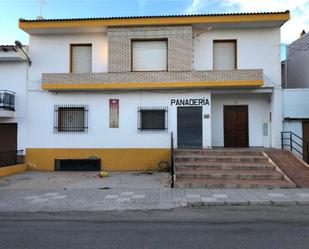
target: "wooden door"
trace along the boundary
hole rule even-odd
[[[241,148],[248,147],[248,106],[224,106],[224,146],[227,147]]]
[[[15,123],[1,123],[0,126],[0,152],[3,151],[16,151],[17,149],[17,124]]]
[[[304,158],[303,156],[304,161],[309,162],[308,152],[309,148],[308,148],[307,149],[307,143],[305,142],[309,142],[309,121],[303,121],[302,125],[303,129],[302,128],[303,132],[303,141],[304,139],[303,146],[303,152]],[[309,144],[308,146],[309,147]]]

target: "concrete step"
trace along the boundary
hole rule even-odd
[[[272,164],[267,162],[263,163],[249,162],[178,162],[180,163],[175,163],[176,170],[183,169],[205,169],[212,170],[210,169],[217,170],[274,170],[275,168],[276,167]]]
[[[189,155],[175,155],[175,162],[226,162],[268,162],[268,158],[262,155],[261,156],[255,155],[193,155],[195,156]]]
[[[262,150],[248,149],[199,149],[177,149],[175,150],[174,151],[175,155],[262,155]]]
[[[277,180],[284,179],[284,175],[279,172],[275,170],[215,170],[195,169],[191,169],[187,168],[187,169],[176,170],[176,175],[177,179],[184,178],[188,179],[191,178],[199,178],[208,179],[212,178],[215,179],[260,179],[273,179]]]
[[[187,179],[181,178],[183,179],[177,179],[175,185],[176,188],[290,188],[295,187],[295,185],[285,180],[259,180],[237,179],[202,179],[204,178]]]

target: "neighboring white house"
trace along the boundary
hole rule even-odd
[[[294,142],[292,142],[294,152],[301,157],[304,153],[304,159],[308,161],[307,150],[309,151],[309,145],[306,144],[309,142],[309,67],[309,35],[303,32],[300,38],[286,47],[287,54],[286,59],[282,64],[283,88],[283,128],[285,132],[292,132],[296,135],[291,135]],[[285,148],[290,148],[291,141],[286,139],[285,142]],[[286,133],[284,138],[289,138],[290,134]]]
[[[16,46],[10,45],[0,45],[0,166],[2,165],[14,163],[16,152],[21,150],[25,150],[26,111],[27,80],[27,68],[28,66],[27,59],[21,51]],[[28,48],[24,47],[22,48],[25,50]]]
[[[168,161],[170,156],[171,132],[178,148],[194,147],[199,148],[224,147],[281,147],[280,133],[282,129],[282,101],[280,55],[280,28],[289,18],[289,11],[272,13],[243,13],[212,15],[129,17],[76,19],[26,20],[20,19],[19,27],[30,35],[29,48],[29,55],[32,61],[28,77],[27,126],[26,141],[27,163],[42,170],[55,170],[55,159],[97,157],[101,158],[101,167],[110,170],[138,170],[155,169],[160,161]]]

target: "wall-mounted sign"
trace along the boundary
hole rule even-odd
[[[210,105],[209,100],[206,98],[201,98],[199,99],[171,99],[171,106],[175,105],[176,106],[197,106]]]
[[[110,108],[109,115],[109,128],[119,128],[119,99],[110,99],[109,102],[109,110]]]

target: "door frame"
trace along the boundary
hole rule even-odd
[[[226,144],[226,139],[225,134],[226,136],[225,127],[225,108],[230,107],[237,109],[237,107],[247,108],[246,109],[246,113],[247,119],[246,117],[247,123],[246,121],[247,127],[246,144],[246,146],[245,147],[233,146],[236,148],[249,148],[249,105],[232,105],[226,104],[228,105],[223,105],[223,137],[224,147],[227,148],[234,148],[232,147],[227,147]],[[236,121],[236,126],[237,124],[237,120]],[[236,117],[237,118],[237,114]]]
[[[203,107],[201,106],[178,106],[176,109],[177,125],[176,123],[177,135],[177,148],[195,148],[203,148]],[[201,111],[201,118],[200,116],[201,122],[201,145],[197,147],[195,146],[179,146],[179,130],[178,126],[179,122],[178,117],[178,112],[179,108],[199,108]]]

